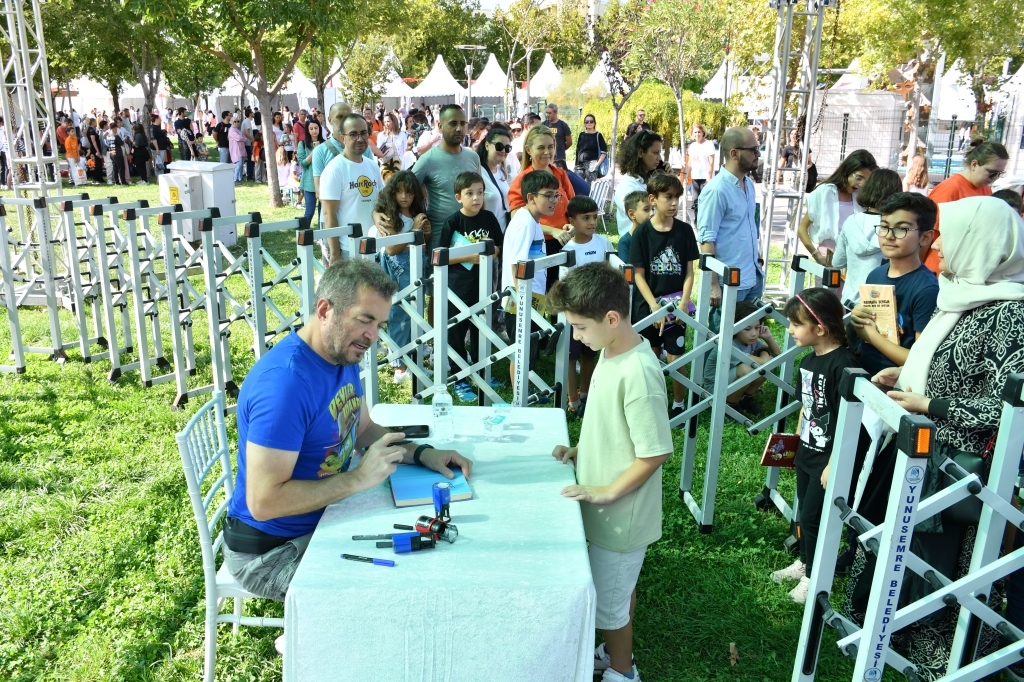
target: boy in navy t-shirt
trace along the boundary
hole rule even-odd
[[[921,263],[920,252],[930,246],[933,239],[937,208],[934,202],[921,194],[902,192],[892,196],[880,204],[881,221],[876,229],[883,257],[889,260],[868,274],[866,284],[893,285],[895,290],[899,343],[884,338],[878,330],[872,313],[860,304],[851,312],[851,323],[863,342],[861,350],[861,367],[873,375],[890,367],[903,366],[912,346],[932,316],[935,309],[938,287],[936,276]]]

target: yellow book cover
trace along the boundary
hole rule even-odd
[[[876,325],[881,335],[888,340],[900,344],[895,295],[895,287],[891,285],[879,285],[865,284],[860,286],[861,305],[875,314]]]

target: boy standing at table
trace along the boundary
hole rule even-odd
[[[564,463],[576,463],[578,484],[563,488],[562,495],[580,502],[597,598],[596,627],[603,631],[604,641],[595,651],[595,671],[603,671],[602,682],[640,681],[632,656],[633,615],[636,601],[635,587],[647,547],[662,537],[662,465],[674,452],[667,412],[667,397],[663,372],[650,346],[630,325],[630,292],[625,277],[605,263],[593,263],[574,269],[548,292],[548,305],[555,311],[564,312],[576,338],[601,354],[591,381],[592,388],[577,447],[557,446],[552,455]]]

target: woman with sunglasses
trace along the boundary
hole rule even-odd
[[[584,130],[579,133],[576,146],[577,150],[575,172],[591,184],[596,180],[604,175],[597,171],[607,158],[607,145],[601,133],[596,130],[596,118],[588,113],[584,118]]]
[[[485,192],[484,197],[484,208],[495,215],[503,232],[506,228],[509,211],[508,194],[510,180],[506,164],[508,153],[512,150],[510,133],[506,128],[495,125],[478,146],[476,150],[480,159]]]
[[[968,197],[992,195],[991,184],[1004,174],[1009,158],[1006,148],[1001,143],[985,141],[981,136],[971,140],[968,152],[964,157],[963,168],[960,172],[939,183],[928,196],[937,204],[952,202]],[[921,255],[922,262],[936,275],[940,274],[937,251],[930,249]],[[940,206],[940,214],[935,226],[935,239],[940,238],[939,225],[942,212]]]

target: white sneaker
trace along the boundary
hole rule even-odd
[[[409,381],[411,380],[411,372],[407,369],[396,369],[393,378],[394,383],[397,384]]]
[[[798,584],[789,593],[790,598],[797,604],[804,604],[806,601],[809,589],[809,580],[806,576],[800,578]]]
[[[603,642],[595,648],[594,657],[594,668],[595,674],[610,668],[611,662],[610,655],[607,653],[605,643]],[[635,672],[635,658],[634,660],[634,674]]]
[[[284,655],[284,634],[275,639],[274,646],[279,655]]]
[[[805,566],[801,560],[797,559],[794,563],[787,567],[776,571],[771,574],[771,579],[776,583],[780,584],[787,580],[799,580],[805,577]]]
[[[640,682],[640,678],[635,664],[632,668],[632,678],[630,678],[610,667],[605,669],[600,682]]]

